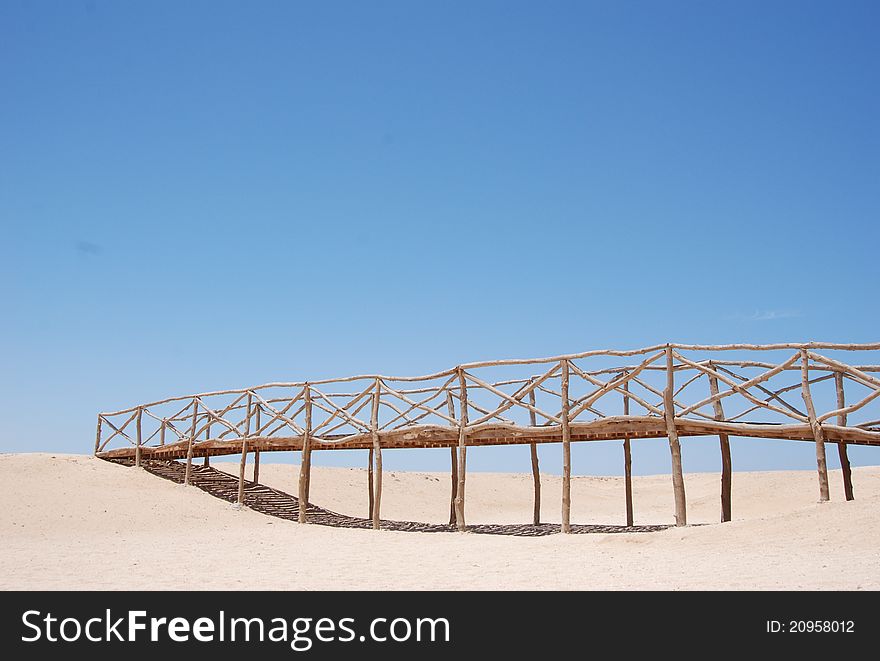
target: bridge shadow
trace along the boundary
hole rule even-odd
[[[245,482],[244,505],[260,513],[287,520],[298,521],[299,513],[299,499],[287,493],[255,482]],[[213,468],[192,465],[190,484],[220,499],[235,503],[238,497],[238,480],[229,474]],[[468,532],[477,534],[537,537],[560,533],[560,524],[476,524],[467,526]],[[309,502],[306,512],[308,522],[312,524],[343,528],[372,529],[372,520],[336,513]],[[646,533],[668,529],[670,525],[642,525],[634,526],[591,524],[571,524],[572,534],[613,533]],[[185,464],[171,460],[143,460],[140,465],[148,472],[176,483],[183,484],[185,477]],[[430,533],[449,533],[457,530],[454,525],[406,521],[382,520],[379,528],[383,530]],[[132,466],[134,462],[129,459],[114,459],[108,461],[126,466]]]

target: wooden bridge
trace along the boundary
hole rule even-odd
[[[880,344],[801,343],[714,345],[665,344],[634,350],[599,350],[550,358],[475,362],[421,377],[356,376],[297,383],[279,383],[170,398],[98,415],[95,454],[101,458],[134,463],[185,460],[183,483],[192,483],[195,458],[235,454],[241,455],[236,501],[245,504],[245,469],[249,454],[254,456],[254,483],[259,483],[259,456],[269,451],[301,453],[297,501],[308,503],[312,451],[368,450],[368,520],[379,529],[382,488],[382,451],[400,448],[451,448],[450,525],[465,529],[466,448],[491,445],[530,444],[534,486],[534,525],[539,524],[541,491],[537,444],[562,443],[562,532],[572,532],[570,517],[571,442],[622,440],[626,485],[626,525],[633,526],[630,439],[667,437],[670,449],[676,525],[686,525],[687,513],[679,437],[710,436],[719,438],[722,462],[721,521],[731,518],[731,473],[730,436],[804,441],[815,444],[820,502],[829,500],[825,443],[837,443],[847,500],[854,498],[847,445],[880,445],[880,365],[875,364]],[[309,521],[309,508],[297,508],[297,521]]]

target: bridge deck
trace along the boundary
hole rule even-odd
[[[701,421],[675,419],[678,436],[716,436],[720,434],[743,437],[814,442],[813,432],[808,424],[766,424]],[[668,434],[664,420],[645,416],[618,416],[585,423],[571,423],[570,430],[572,442],[654,438],[663,438]],[[468,447],[562,442],[562,431],[558,426],[542,427],[525,427],[495,424],[469,429],[466,441]],[[458,428],[424,425],[380,433],[381,449],[418,448],[448,448],[459,444]],[[823,428],[827,441],[856,445],[880,446],[880,431],[825,424]],[[198,441],[193,444],[193,457],[235,455],[241,452],[243,438]],[[302,451],[303,436],[263,438],[254,436],[247,439],[248,451]],[[311,450],[368,450],[374,447],[371,434],[363,434],[342,442],[334,442],[333,438],[311,439]],[[142,447],[142,457],[156,459],[181,459],[187,456],[188,442],[181,442],[155,447]],[[99,453],[98,457],[110,459],[135,458],[136,447],[125,447]]]

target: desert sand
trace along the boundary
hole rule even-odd
[[[1,589],[771,589],[880,589],[880,467],[854,469],[855,502],[843,502],[840,472],[831,472],[832,503],[817,504],[817,478],[813,471],[735,473],[733,480],[733,523],[719,524],[718,474],[686,474],[690,522],[709,524],[641,534],[552,535],[538,538],[451,533],[417,533],[330,528],[283,521],[223,502],[197,489],[168,482],[139,469],[125,468],[83,455],[0,454]],[[449,477],[441,473],[385,472],[382,517],[439,522],[448,518]],[[532,490],[530,474],[468,474],[468,522],[530,522]],[[623,478],[575,477],[572,484],[573,523],[624,523]],[[366,475],[364,470],[312,467],[312,502],[339,512],[363,516],[366,512]],[[671,523],[673,502],[670,476],[634,477],[635,523]],[[267,463],[264,456],[260,478],[268,484],[295,494],[296,465]],[[544,520],[559,522],[560,478],[544,475]],[[235,463],[214,463],[215,467],[237,471]]]

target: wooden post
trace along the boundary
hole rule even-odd
[[[562,377],[561,375],[562,433],[563,465],[562,470],[562,518],[561,531],[566,534],[571,532],[570,518],[571,500],[571,460],[569,414],[570,410],[569,393],[569,365],[568,360],[561,360]]]
[[[721,486],[721,507],[722,511],[721,522],[731,522],[732,465],[729,438],[728,434],[719,434],[722,463]],[[716,399],[713,404],[715,420],[724,421],[725,417],[722,404],[720,399]],[[719,388],[717,376],[709,375],[710,393],[713,397],[719,394]],[[708,367],[714,370],[715,366],[710,362]]]
[[[375,461],[374,492],[372,515],[372,528],[377,531],[380,526],[380,513],[382,489],[382,456],[380,442],[378,419],[381,390],[381,381],[377,377],[373,396],[371,422],[371,431],[373,446],[373,453]]]
[[[160,428],[160,436],[159,445],[164,447],[165,443],[166,423],[166,418],[163,418]]]
[[[374,504],[374,471],[373,467],[374,461],[374,450],[371,446],[368,452],[368,471],[367,475],[368,479],[368,519],[372,520]]]
[[[459,432],[458,455],[458,478],[455,501],[455,509],[457,529],[462,532],[466,531],[465,510],[464,504],[465,494],[466,468],[466,444],[468,413],[468,403],[465,373],[463,369],[458,368],[460,393]]]
[[[537,444],[533,442],[530,445],[531,465],[534,489],[533,525],[540,525],[541,493],[541,488],[539,466],[539,459],[537,449]],[[529,402],[532,407],[536,409],[536,398],[534,388],[529,392]],[[537,427],[536,415],[534,411],[530,409],[530,424],[533,428]]]
[[[187,487],[190,483],[192,470],[193,448],[195,437],[198,414],[198,401],[194,396],[193,401],[193,408],[191,432],[188,440],[187,455],[187,459],[184,484]]]
[[[237,504],[242,505],[244,501],[244,487],[246,464],[246,460],[248,449],[248,442],[247,437],[242,438],[241,453],[239,477],[238,485]]]
[[[308,504],[310,469],[310,456],[311,452],[310,443],[310,439],[312,419],[312,410],[310,389],[308,384],[305,384],[304,389],[305,423],[299,478],[299,491],[298,495],[299,501],[299,510],[298,517],[299,523],[306,523],[306,512]]]
[[[242,443],[237,502],[241,506],[244,502],[244,488],[246,465],[246,461],[248,449],[248,438],[250,434],[250,424],[252,400],[252,394],[248,392],[245,420],[245,431]]]
[[[851,467],[848,457],[846,442],[838,441],[838,450],[844,486],[845,498],[848,501],[852,501],[854,497],[853,493]],[[835,371],[834,374],[837,397],[837,405],[840,410],[846,406],[843,384],[843,373]],[[837,421],[839,426],[847,426],[847,413],[842,413],[837,415]]]
[[[451,472],[451,487],[449,525],[454,525],[456,521],[455,499],[458,480],[458,467],[457,450],[455,445],[450,445]],[[449,417],[455,419],[455,411],[454,404],[451,392],[447,390],[447,408]]]
[[[103,418],[99,413],[97,423],[96,436],[94,453],[96,456],[99,451],[102,432],[102,426]]]
[[[802,396],[806,407],[810,426],[814,437],[815,443],[820,495],[819,502],[826,502],[830,500],[828,482],[824,433],[822,427],[818,422],[810,390],[809,377],[809,357],[806,349],[801,349]]]
[[[260,449],[254,449],[254,463],[253,480],[254,484],[259,484],[260,454]],[[255,411],[255,432],[258,437],[261,427],[261,405],[257,404]]]
[[[204,467],[209,467],[210,465],[208,450],[206,448],[203,464]],[[212,425],[209,421],[206,427],[206,431],[205,436],[206,440],[210,440],[211,427]]]
[[[139,406],[136,421],[136,434],[135,467],[141,467],[142,439],[142,408]]]
[[[634,516],[632,494],[632,473],[631,450],[631,438],[625,437],[623,443],[624,452],[625,486],[626,525],[630,527],[634,525]],[[623,395],[623,412],[624,416],[629,416],[629,398],[627,394]],[[624,391],[629,392],[629,381],[624,382]]]
[[[671,456],[672,474],[675,504],[675,514],[676,526],[683,526],[687,524],[686,499],[680,444],[674,420],[674,407],[673,396],[675,379],[672,346],[666,345],[666,360],[667,382],[664,392],[664,413]]]

